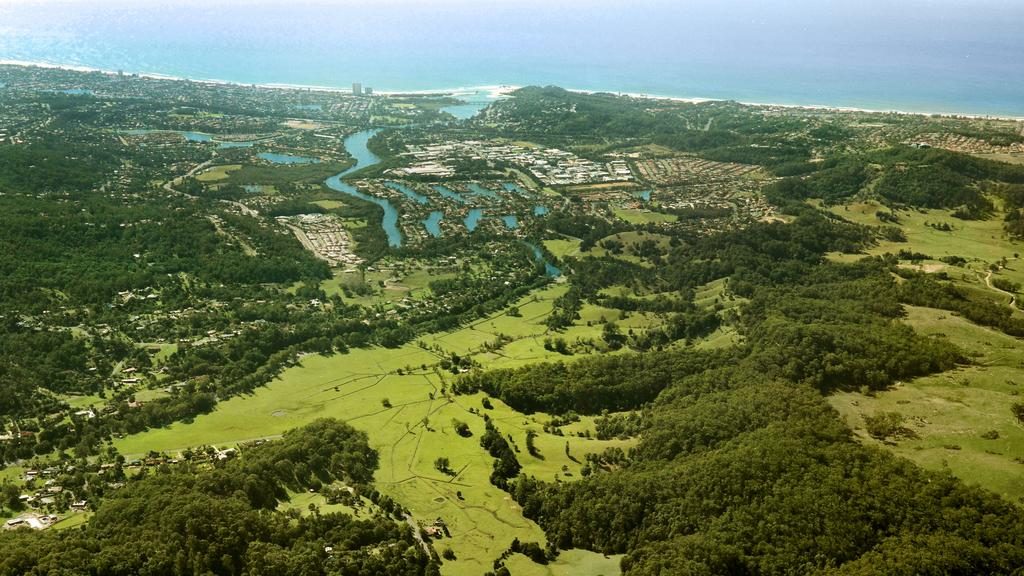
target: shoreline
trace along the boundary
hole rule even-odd
[[[198,79],[153,72],[143,72],[123,71],[123,74],[154,80],[174,81],[219,86],[253,87],[275,90],[294,90],[331,93],[351,94],[351,87],[340,87],[283,83],[250,83],[219,79]],[[439,89],[401,90],[374,90],[374,95],[391,96],[411,95],[430,96],[461,96],[478,93],[482,91],[487,92],[488,98],[495,99],[505,96],[522,87],[517,85],[481,85]],[[0,59],[0,66],[14,66],[28,68],[37,68],[88,73],[98,73],[110,76],[118,75],[118,71],[94,67],[8,59]]]
[[[887,110],[823,104],[794,104],[740,101],[722,98],[688,97],[649,94],[645,93],[607,91],[603,90],[571,89],[567,91],[584,94],[595,94],[604,93],[637,99],[664,100],[687,103],[726,102],[732,101],[745,106],[768,108],[781,108],[814,111],[828,111],[842,113],[888,114],[915,116],[936,116],[944,118],[994,120],[1024,122],[1024,116],[1010,116],[994,114],[923,111],[892,109]]]
[[[734,101],[745,106],[768,108],[782,108],[812,111],[828,111],[842,113],[887,114],[918,116],[937,116],[942,118],[992,120],[1024,122],[1024,116],[950,112],[918,111],[894,109],[887,110],[822,104],[794,104],[738,101],[722,98],[689,97],[603,90],[564,88],[568,91],[581,94],[596,94],[601,93],[637,99],[660,100],[689,103],[722,102]],[[264,89],[281,90],[304,90],[318,92],[350,94],[352,88],[282,83],[248,83],[217,79],[197,79],[152,72],[133,72],[125,71],[122,73],[148,79],[185,82],[221,86],[251,86]],[[433,95],[458,97],[486,91],[488,99],[497,100],[523,87],[516,85],[480,85],[443,89],[401,90],[374,90],[376,95],[388,96],[409,95],[429,96]],[[99,73],[107,75],[117,75],[118,71],[86,66],[7,59],[0,59],[0,66],[11,66],[30,67],[88,73]]]

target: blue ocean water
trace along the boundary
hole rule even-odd
[[[484,3],[474,0],[377,0],[298,0],[288,3],[265,0],[98,0],[94,2],[59,0],[0,1],[0,58],[227,81],[345,87],[357,81],[380,90],[419,90],[492,85],[555,84],[570,88],[777,103],[1024,116],[1024,3],[1019,0],[631,0],[495,0]]]

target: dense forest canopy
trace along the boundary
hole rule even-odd
[[[0,574],[15,576],[58,573],[109,575],[134,574],[261,574],[412,575],[437,574],[437,565],[415,540],[401,519],[384,516],[358,520],[345,513],[303,514],[276,511],[279,502],[288,499],[289,490],[303,492],[311,486],[342,482],[359,486],[368,493],[378,454],[368,447],[365,435],[338,421],[322,420],[285,434],[283,438],[246,451],[241,458],[211,467],[207,464],[169,468],[133,482],[104,502],[84,529],[40,534],[24,528],[0,536]]]

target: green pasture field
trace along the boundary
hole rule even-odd
[[[330,210],[336,209],[345,206],[343,202],[336,200],[331,200],[327,199],[323,200],[318,200],[310,202],[325,209]]]
[[[336,161],[326,161],[322,163],[286,165],[244,165],[228,174],[227,182],[240,185],[249,184],[271,185],[304,183],[309,184],[319,184],[328,178],[344,170],[351,165],[351,161],[342,162]]]
[[[227,179],[231,173],[242,168],[242,165],[238,164],[232,164],[228,165],[222,165],[214,166],[204,171],[200,174],[196,176],[196,179],[202,182],[214,182]]]
[[[513,575],[540,576],[611,576],[621,574],[620,566],[622,555],[607,556],[597,553],[578,549],[562,550],[556,559],[547,565],[538,565],[522,554],[515,554],[506,560],[506,566]]]
[[[50,529],[55,530],[65,530],[83,525],[88,521],[92,514],[89,512],[83,512],[81,513],[74,513],[64,518],[50,526]]]
[[[80,410],[92,406],[101,406],[107,401],[97,395],[69,395],[71,394],[58,396],[60,400],[68,404],[69,407],[76,410]]]
[[[976,325],[947,311],[908,306],[906,321],[920,333],[947,340],[961,347],[971,357],[972,363],[948,372],[900,383],[888,390],[869,396],[854,392],[835,393],[829,399],[862,441],[882,446],[928,469],[946,471],[971,484],[979,485],[1002,495],[1012,502],[1024,503],[1024,429],[1011,412],[1011,404],[1023,401],[1020,395],[1024,387],[1024,348],[1017,339],[994,330]],[[906,418],[904,426],[911,432],[908,437],[879,441],[866,434],[863,417],[881,412],[898,412]],[[981,435],[996,431],[997,438],[987,439]]]
[[[993,277],[1003,277],[1013,282],[1024,284],[1024,266],[1017,262],[1018,255],[1024,252],[1024,243],[1010,239],[1003,230],[1001,217],[997,215],[985,220],[962,220],[954,218],[945,210],[903,210],[896,213],[900,220],[898,225],[905,233],[908,242],[882,241],[866,251],[870,256],[907,250],[927,255],[933,258],[920,264],[928,272],[947,271],[952,279],[983,284],[983,279],[991,264],[1000,262],[1005,257],[1009,265],[996,273]],[[879,210],[888,212],[888,208],[872,202],[831,207],[833,213],[855,222],[872,226],[884,225],[875,215]],[[954,267],[937,260],[947,256],[959,256],[969,261],[964,267]],[[926,224],[948,223],[955,231],[947,232],[936,230]],[[857,259],[855,255],[833,255],[836,260]]]
[[[399,273],[388,271],[369,271],[365,273],[336,270],[332,278],[322,281],[320,287],[329,296],[336,294],[343,297],[347,302],[371,307],[378,304],[389,304],[400,301],[407,297],[414,299],[423,299],[430,294],[429,284],[433,281],[454,278],[458,275],[451,273],[440,273],[420,267],[404,273]],[[350,298],[344,295],[343,287],[355,288],[365,281],[372,289],[372,293],[363,296],[355,295]],[[296,284],[292,289],[297,289],[300,284]],[[381,282],[385,283],[383,287],[379,286]]]
[[[635,209],[619,208],[617,207],[613,209],[615,216],[631,224],[640,224],[657,223],[674,222],[678,220],[677,216],[670,214],[665,214],[643,209]]]
[[[553,239],[543,241],[545,246],[556,258],[573,257],[577,258],[589,256],[598,257],[609,256],[630,262],[646,266],[652,265],[649,261],[630,252],[635,249],[645,240],[654,240],[662,251],[667,251],[670,247],[668,236],[640,231],[628,231],[611,235],[599,241],[590,251],[585,253],[580,251],[581,240],[573,238]],[[601,244],[606,240],[616,240],[624,245],[621,253],[616,255],[603,248]]]
[[[495,399],[489,412],[482,408],[482,395],[450,396],[446,393],[455,375],[438,369],[439,355],[414,343],[395,349],[358,349],[339,356],[308,355],[270,384],[247,396],[222,401],[213,413],[182,423],[117,440],[114,445],[125,455],[138,455],[152,450],[173,453],[188,447],[207,445],[224,446],[259,438],[271,438],[320,417],[338,417],[367,432],[381,459],[376,478],[377,488],[408,507],[417,521],[430,521],[439,516],[448,523],[453,539],[436,542],[437,548],[451,547],[458,559],[443,566],[445,575],[477,575],[491,569],[491,563],[513,540],[545,542],[541,528],[523,517],[510,496],[488,483],[493,459],[478,444],[484,429],[483,411],[488,413],[503,434],[510,434],[525,472],[546,480],[575,481],[587,453],[597,453],[615,445],[627,450],[636,439],[600,441],[569,434],[565,436],[544,433],[543,426],[551,417],[545,414],[521,414]],[[544,319],[551,309],[551,301],[566,290],[565,285],[554,285],[523,298],[518,304],[522,317],[513,318],[502,312],[458,331],[422,338],[422,345],[460,354],[474,353],[483,341],[504,332],[517,340],[497,352],[473,355],[485,367],[515,366],[540,360],[567,358],[543,349]],[[618,564],[588,553],[572,553],[552,565],[572,572],[575,562],[585,571],[599,558],[610,567]],[[563,338],[599,337],[601,326],[568,328]],[[537,431],[536,445],[543,459],[531,456],[525,448],[527,431]],[[449,458],[454,476],[435,470],[434,461],[441,456]],[[454,421],[467,422],[474,435],[465,439],[454,432]],[[288,505],[308,506],[317,496],[296,495]],[[636,313],[625,323],[639,326],[650,320]],[[538,566],[529,573],[546,574],[547,568]]]
[[[557,258],[561,259],[568,256],[577,257],[581,254],[579,248],[582,240],[576,239],[553,239],[551,240],[545,240],[543,243],[546,249],[552,253]]]

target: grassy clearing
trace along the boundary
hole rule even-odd
[[[742,337],[734,326],[722,326],[710,334],[693,344],[696,349],[709,350],[728,348],[738,345],[743,341]]]
[[[623,244],[625,252],[628,252],[635,247],[648,240],[654,241],[655,245],[662,250],[667,250],[671,248],[671,237],[665,235],[640,231],[627,231],[608,236],[599,241],[598,245],[608,240],[617,241]]]
[[[23,478],[26,468],[19,466],[7,466],[7,467],[0,469],[0,484],[11,482],[17,482]]]
[[[679,293],[673,291],[661,292],[651,291],[641,286],[635,286],[623,284],[618,284],[607,287],[599,291],[600,295],[615,297],[626,297],[644,300],[651,300],[659,297],[663,297],[671,299],[679,299]]]
[[[987,154],[982,153],[974,155],[982,158],[1014,164],[1024,164],[1024,154],[1014,153],[995,153]]]
[[[522,554],[516,554],[507,559],[506,564],[512,574],[519,576],[610,576],[622,573],[619,567],[623,555],[606,556],[599,553],[576,549],[562,551],[556,560],[546,565],[538,565]]]
[[[551,310],[553,300],[567,291],[567,285],[555,284],[523,298],[515,304],[519,311],[519,316],[511,316],[505,311],[494,314],[455,331],[427,336],[421,339],[427,346],[462,355],[471,355],[486,368],[515,367],[539,361],[563,359],[563,355],[543,349],[543,341],[549,332],[544,323]],[[510,337],[514,340],[495,351],[482,351],[481,347],[486,343],[496,341],[500,334]]]
[[[518,412],[496,399],[492,399],[493,410],[487,411],[496,426],[507,438],[511,436],[511,444],[517,451],[517,457],[522,465],[524,473],[546,481],[565,482],[580,479],[579,470],[587,453],[597,453],[611,447],[618,447],[626,451],[639,441],[635,438],[620,440],[599,440],[572,435],[561,436],[545,433],[542,426],[552,418],[549,414],[539,413],[527,415]],[[528,454],[526,438],[529,431],[537,433],[535,444],[539,457]],[[573,431],[589,430],[593,433],[593,417],[572,426]],[[474,399],[479,408],[484,394],[465,397]],[[570,430],[567,426],[566,433]]]
[[[631,191],[641,187],[640,183],[632,182],[608,182],[604,183],[572,185],[565,186],[564,190],[571,194],[585,194],[591,192],[605,193],[604,192],[621,190],[626,191]]]
[[[250,396],[226,401],[213,413],[196,419],[192,424],[177,424],[167,429],[155,430],[119,441],[118,448],[128,455],[152,449],[174,452],[192,444],[230,445],[245,439],[272,436],[326,415],[341,418],[368,432],[372,445],[382,456],[376,479],[378,489],[405,504],[419,521],[441,517],[449,524],[454,539],[438,544],[452,547],[459,559],[445,564],[445,574],[479,574],[489,569],[491,561],[514,539],[543,541],[543,533],[535,524],[523,518],[509,496],[489,484],[491,458],[477,443],[484,430],[483,417],[469,412],[469,407],[480,407],[480,397],[445,398],[440,391],[449,377],[421,367],[405,373],[406,368],[435,362],[437,357],[412,345],[396,350],[357,350],[347,355],[330,357],[308,356],[300,366],[287,371],[279,379]],[[524,454],[520,455],[528,472],[549,478],[561,472],[561,465],[570,465],[578,477],[578,466],[565,455],[564,444],[569,440],[573,456],[581,460],[587,451],[600,451],[611,445],[622,445],[622,441],[604,442],[542,434],[536,441],[546,459],[541,461]],[[496,401],[492,414],[502,431],[513,435],[518,445],[525,446],[526,429],[541,429],[545,415],[522,416]],[[457,475],[449,476],[434,469],[433,462],[440,456],[448,457]],[[457,419],[468,423],[474,434],[470,439],[456,435],[452,421]],[[309,506],[298,495],[288,505]],[[391,408],[382,405],[386,397]]]
[[[545,240],[543,243],[546,249],[552,253],[557,258],[561,259],[568,256],[577,257],[581,254],[579,248],[582,241],[578,239],[554,239],[552,240]]]
[[[1024,430],[1010,412],[1010,405],[1019,400],[1019,383],[1024,384],[1024,349],[1016,338],[973,324],[948,312],[909,306],[907,322],[921,333],[950,340],[968,352],[974,363],[949,372],[903,383],[873,397],[852,393],[835,394],[829,399],[864,442],[881,444],[926,468],[947,471],[968,482],[988,488],[1015,502],[1024,501],[1024,485],[1018,480],[1024,469]],[[941,209],[897,212],[907,243],[881,242],[867,251],[872,255],[910,250],[933,258],[904,266],[931,273],[943,272],[971,296],[1007,303],[1009,296],[992,288],[986,280],[992,265],[1005,260],[1006,265],[990,276],[1024,284],[1024,269],[1017,257],[1023,245],[1006,237],[1000,217],[979,221],[957,220]],[[881,412],[898,412],[906,417],[906,426],[914,436],[884,443],[869,437],[864,428],[864,417]],[[858,223],[875,226],[881,224],[875,212],[888,209],[871,202],[830,208],[834,213]],[[937,259],[956,255],[967,261],[958,267]],[[836,261],[852,261],[862,256],[830,255]],[[928,224],[950,224],[952,232],[938,230]],[[999,436],[993,440],[981,436],[994,432]]]
[[[146,349],[151,355],[153,365],[157,365],[158,363],[166,360],[178,350],[178,343],[139,343],[138,347]]]
[[[1024,266],[1016,262],[1015,254],[1024,253],[1024,244],[1010,239],[1003,230],[1001,218],[993,217],[987,220],[967,221],[953,218],[947,210],[909,210],[898,212],[899,226],[907,236],[907,242],[901,243],[883,241],[866,251],[870,256],[909,250],[930,256],[934,259],[920,263],[928,272],[947,271],[954,280],[983,285],[983,278],[990,265],[1006,258],[1009,262],[1007,267],[999,271],[994,277],[1003,277],[1011,281],[1024,284]],[[858,223],[874,226],[882,225],[875,215],[879,210],[889,211],[878,203],[868,202],[830,208],[833,213]],[[961,267],[950,266],[937,260],[946,256],[959,256],[967,260],[967,264]],[[948,223],[954,230],[949,232],[937,230],[927,224]],[[832,259],[841,260],[857,259],[855,255],[833,255]]]
[[[238,164],[233,164],[229,165],[224,165],[214,166],[204,171],[195,178],[202,182],[214,182],[227,179],[231,173],[242,168],[242,165]]]
[[[560,259],[567,257],[579,258],[589,256],[598,258],[608,256],[645,266],[651,266],[650,260],[637,255],[643,242],[653,240],[660,251],[667,252],[670,248],[670,237],[659,234],[654,234],[641,231],[629,231],[611,235],[603,239],[587,252],[580,252],[581,240],[572,238],[545,240],[544,245],[553,255]],[[607,241],[612,241],[620,243],[622,247],[619,253],[615,254],[604,248],[603,243]]]
[[[739,307],[750,301],[745,298],[739,297],[728,293],[728,279],[722,278],[708,283],[700,287],[695,291],[694,298],[694,303],[698,306],[707,309],[720,305],[722,310],[728,310]]]
[[[482,411],[482,395],[449,397],[443,393],[454,377],[435,368],[440,356],[411,343],[398,349],[359,349],[345,355],[303,357],[301,365],[286,371],[278,379],[248,396],[234,398],[219,404],[215,412],[197,418],[190,424],[179,424],[118,440],[115,444],[124,455],[136,455],[151,450],[171,452],[198,445],[231,445],[245,440],[272,437],[321,417],[338,417],[367,432],[382,461],[375,478],[378,488],[410,509],[417,520],[445,519],[454,538],[435,543],[439,550],[450,546],[459,559],[444,564],[445,575],[477,575],[492,569],[491,562],[515,539],[544,542],[543,532],[532,522],[525,519],[509,496],[488,483],[493,459],[478,445],[485,426],[482,415],[470,412],[470,407]],[[462,330],[423,338],[423,344],[462,354],[478,352],[481,343],[503,332],[516,340],[495,353],[476,353],[473,357],[487,367],[519,365],[539,360],[566,358],[543,349],[544,319],[551,309],[551,301],[566,290],[565,285],[553,285],[519,301],[520,318],[498,313]],[[605,441],[543,433],[543,425],[550,417],[544,414],[524,415],[493,399],[494,408],[488,412],[501,432],[512,436],[525,471],[544,479],[575,480],[586,454],[617,446],[627,449],[634,440]],[[586,553],[569,553],[552,565],[565,574],[591,573],[590,566],[617,566],[616,562]],[[566,331],[565,338],[599,335],[600,327],[575,326]],[[530,429],[538,433],[536,444],[543,459],[527,454],[525,436]],[[295,495],[286,506],[308,507],[319,495]],[[435,470],[433,461],[442,456],[449,459],[454,476]],[[465,439],[454,432],[454,419],[467,423],[474,435]],[[635,314],[628,321],[638,326],[651,320]]]
[[[655,212],[645,209],[613,208],[615,216],[631,224],[638,225],[652,223],[657,223],[674,222],[678,220],[677,216],[670,214],[666,214]]]
[[[870,397],[855,392],[833,394],[829,400],[864,442],[882,445],[928,469],[948,471],[968,483],[979,485],[1000,494],[1014,502],[1024,502],[1024,483],[1020,482],[1024,467],[1024,428],[1013,417],[1009,406],[1021,400],[1019,395],[1024,383],[1024,348],[1017,339],[996,331],[975,325],[948,312],[928,308],[908,307],[907,322],[921,333],[948,340],[961,347],[973,358],[973,364],[948,372],[898,384],[889,390]],[[864,428],[864,417],[882,412],[899,412],[906,418],[905,426],[913,432],[913,437],[890,442],[882,442],[869,437]],[[993,431],[999,435],[996,439],[985,439],[981,435]]]
[[[249,184],[276,185],[281,184],[299,184],[299,183],[320,185],[324,180],[344,170],[351,165],[351,161],[326,161],[322,163],[294,165],[243,165],[237,170],[230,172],[228,179],[230,183],[242,185]]]
[[[551,309],[551,302],[569,289],[565,284],[555,284],[528,296],[517,303],[520,315],[516,317],[510,316],[505,312],[498,313],[455,331],[422,338],[423,342],[432,348],[436,347],[462,355],[471,355],[486,368],[511,368],[542,361],[569,361],[582,355],[567,356],[544,349],[544,340],[549,337],[561,337],[571,344],[581,341],[600,341],[603,328],[602,318],[616,321],[622,329],[642,329],[660,324],[661,320],[654,314],[632,313],[625,319],[620,319],[619,311],[588,304],[584,305],[580,312],[581,318],[575,325],[556,333],[550,333],[544,323]],[[485,351],[481,348],[485,343],[494,342],[500,335],[510,336],[513,341],[494,351]]]
[[[431,293],[429,284],[436,280],[456,278],[456,273],[444,273],[424,268],[417,268],[404,273],[388,271],[347,272],[336,270],[332,278],[321,282],[320,287],[329,296],[337,294],[350,303],[371,307],[379,304],[388,305],[409,298],[416,300],[428,297]],[[360,286],[368,287],[370,291],[362,295],[357,294]],[[351,298],[343,294],[346,287],[355,293]],[[291,290],[297,289],[300,284],[296,284]]]
[[[330,210],[336,209],[345,206],[345,203],[337,200],[318,200],[310,203],[319,206],[325,209]]]
[[[62,395],[58,398],[65,402],[73,409],[80,410],[92,406],[101,406],[107,401],[104,399],[97,395]]]
[[[671,248],[671,238],[661,234],[654,234],[641,231],[627,231],[608,236],[600,240],[587,255],[595,257],[611,257],[647,267],[653,266],[648,257],[641,256],[643,243],[653,241],[655,246],[663,253],[667,253]],[[617,242],[622,247],[616,252],[604,248],[609,244],[614,246]]]
[[[359,506],[350,506],[342,504],[328,504],[323,494],[312,492],[298,493],[290,492],[288,500],[281,502],[277,509],[283,511],[294,509],[304,514],[310,513],[310,505],[314,506],[322,513],[342,513],[351,515],[357,518],[372,516],[380,510],[367,499],[361,497]]]
[[[141,402],[146,402],[154,400],[158,398],[169,396],[169,393],[163,387],[158,389],[142,389],[134,393],[135,400]]]
[[[64,518],[49,527],[54,530],[64,530],[80,526],[86,523],[93,513],[87,512],[83,512],[81,513],[74,513]]]

